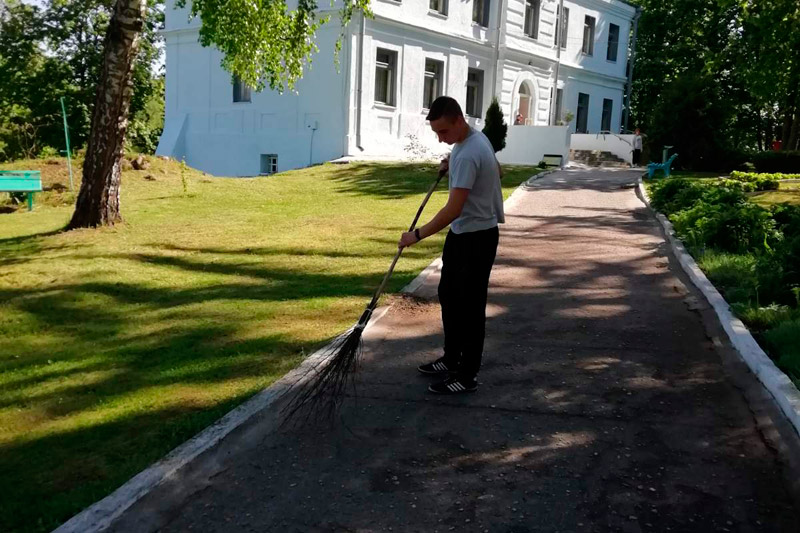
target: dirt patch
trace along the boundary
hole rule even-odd
[[[433,310],[438,311],[439,305],[437,298],[427,298],[403,293],[389,296],[387,303],[391,305],[394,311],[407,315],[426,313]]]

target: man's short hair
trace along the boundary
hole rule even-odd
[[[447,96],[440,96],[433,101],[430,107],[426,120],[430,121],[437,120],[443,117],[453,120],[463,116],[462,109],[456,100]]]

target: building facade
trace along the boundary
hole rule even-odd
[[[401,157],[426,152],[433,155],[448,151],[438,144],[425,120],[428,104],[439,95],[450,95],[460,102],[471,124],[482,129],[486,109],[496,95],[508,123],[516,128],[554,125],[567,121],[568,132],[620,131],[630,32],[636,8],[620,0],[564,0],[552,0],[373,0],[374,19],[356,18],[346,29],[338,67],[333,60],[334,43],[342,31],[335,18],[337,7],[331,8],[332,20],[317,34],[319,51],[293,93],[255,92],[236,82],[220,67],[221,53],[198,44],[199,21],[189,21],[187,9],[166,9],[166,120],[157,153],[184,160],[190,165],[216,175],[250,176],[301,167],[346,156],[374,156]]]

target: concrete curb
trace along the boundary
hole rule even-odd
[[[685,248],[683,244],[675,235],[672,225],[666,217],[652,208],[649,197],[640,176],[637,188],[641,199],[654,213],[664,229],[673,252],[684,270],[695,285],[703,294],[715,311],[724,329],[736,351],[766,389],[793,426],[796,432],[800,435],[800,393],[786,374],[779,370],[773,362],[757,343],[743,323],[733,315],[727,303],[719,292],[708,279]]]
[[[53,533],[98,533],[104,531],[122,514],[152,490],[177,474],[199,456],[215,446],[233,431],[270,406],[295,384],[302,385],[314,375],[314,369],[329,362],[326,353],[332,343],[311,354],[295,369],[230,412],[172,451],[164,457],[132,478],[111,494],[82,511],[57,528]],[[376,309],[372,318],[365,329],[365,333],[381,320],[389,310],[390,306],[383,306]]]
[[[111,494],[82,511],[57,528],[53,533],[98,533],[104,531],[122,514],[152,490],[177,474],[199,456],[215,446],[233,431],[270,406],[294,384],[301,385],[313,376],[313,370],[329,361],[324,357],[331,345],[329,344],[306,358],[301,365],[241,405],[237,407],[190,439],[173,450],[163,458],[133,477]],[[432,273],[441,268],[441,256],[427,267],[401,291],[405,293],[414,293]],[[378,323],[391,307],[383,306],[375,310],[365,332]],[[523,186],[552,172],[547,170],[528,179]],[[503,205],[509,206],[522,187],[521,185]]]

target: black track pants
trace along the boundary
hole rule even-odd
[[[496,254],[499,235],[498,227],[489,229],[475,232],[456,234],[451,231],[447,235],[443,252],[443,266],[438,290],[445,338],[444,355],[446,364],[457,367],[459,376],[470,378],[476,377],[481,364],[485,333],[485,316],[489,278]]]

